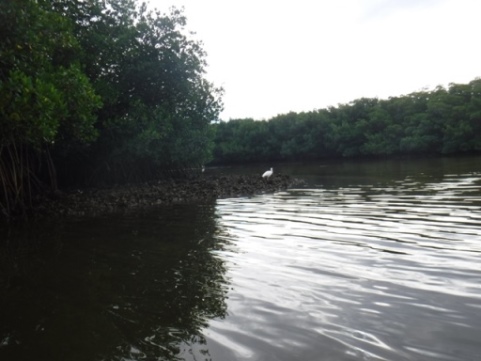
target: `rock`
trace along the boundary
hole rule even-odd
[[[257,194],[274,192],[288,188],[294,184],[298,184],[299,180],[293,179],[286,175],[276,174],[268,181],[264,181],[258,176],[235,175],[218,177],[212,176],[203,176],[202,178],[185,180],[166,180],[132,185],[118,186],[102,189],[92,189],[76,190],[69,193],[62,193],[61,197],[54,199],[46,199],[39,202],[34,210],[35,215],[67,215],[100,214],[115,211],[122,211],[155,205],[182,204],[194,204],[213,203],[216,199],[237,196],[247,196]]]

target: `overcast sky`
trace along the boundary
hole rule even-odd
[[[188,30],[196,32],[196,38],[202,41],[207,52],[208,79],[225,90],[223,120],[238,118],[268,119],[278,114],[306,111],[334,106],[363,97],[387,98],[450,83],[466,83],[481,75],[481,55],[480,34],[481,0],[220,0],[149,0],[153,6],[165,12],[172,6],[184,7]]]

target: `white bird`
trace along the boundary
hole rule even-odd
[[[269,168],[271,169],[263,173],[262,178],[266,178],[268,179],[272,176],[273,172],[273,168]]]

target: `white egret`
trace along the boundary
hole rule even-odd
[[[273,172],[273,168],[269,168],[271,169],[263,173],[262,178],[264,178],[268,179],[272,176]]]

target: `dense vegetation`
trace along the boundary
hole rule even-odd
[[[418,154],[449,154],[481,151],[481,79],[476,79],[467,84],[450,84],[448,88],[438,87],[431,91],[422,91],[403,96],[390,98],[386,100],[363,98],[335,107],[308,112],[283,114],[266,121],[256,121],[252,119],[241,119],[215,124],[216,136],[214,158],[217,163],[328,158],[333,157],[384,156]]]
[[[93,182],[97,184],[140,180],[159,175],[159,170],[199,166],[210,159],[213,144],[210,123],[217,118],[221,108],[221,92],[205,79],[205,54],[199,42],[193,40],[185,30],[186,20],[180,11],[174,9],[168,14],[148,10],[145,4],[139,4],[134,0],[1,0],[0,8],[0,211],[5,215],[23,211],[29,207],[35,194],[45,189],[56,190],[58,180],[65,184]]]

